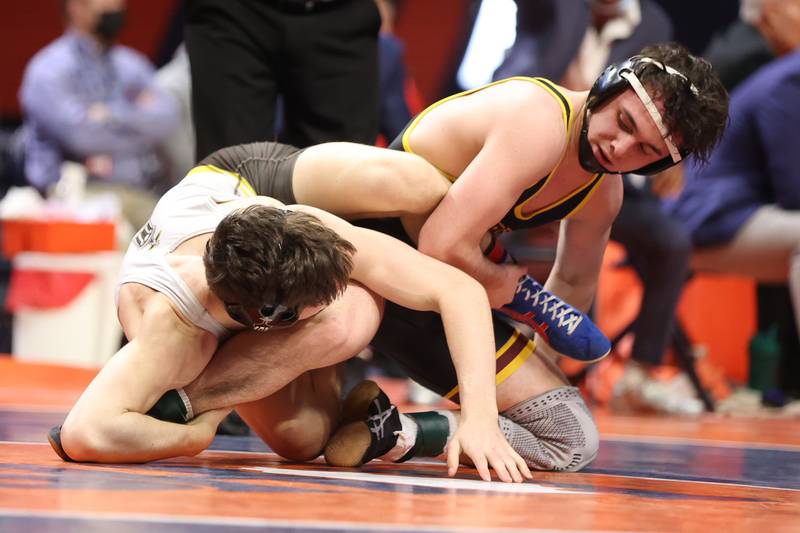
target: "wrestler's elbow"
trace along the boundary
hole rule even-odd
[[[100,418],[85,415],[81,416],[68,417],[61,429],[61,441],[65,452],[73,460],[79,462],[102,462],[111,450],[113,441],[113,429],[111,424],[103,423]]]
[[[393,204],[406,214],[423,215],[432,212],[446,194],[450,184],[432,165],[419,156],[407,153],[397,153],[378,162],[372,164],[373,172],[380,174],[384,181],[392,184],[394,193]]]
[[[346,312],[333,314],[333,313],[326,314],[320,321],[315,324],[315,334],[320,345],[325,347],[329,354],[334,353],[344,354],[353,351],[359,351],[363,346],[359,348],[353,346],[355,335],[351,335],[351,330],[356,330],[358,327],[356,310],[347,308]]]
[[[449,264],[457,263],[458,256],[457,243],[453,242],[440,232],[428,227],[427,223],[420,233],[418,248],[420,252],[428,256]]]

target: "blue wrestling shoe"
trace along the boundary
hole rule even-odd
[[[532,277],[525,275],[519,283],[513,301],[501,308],[499,312],[534,329],[548,345],[563,355],[582,362],[597,362],[610,352],[611,347],[608,339],[584,313],[576,309],[548,291]]]

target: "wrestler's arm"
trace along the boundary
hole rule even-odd
[[[215,410],[201,415],[186,425],[164,422],[143,414],[168,390],[185,386],[203,369],[217,347],[217,339],[210,333],[187,323],[179,317],[162,295],[155,295],[147,302],[136,337],[127,344],[105,365],[83,393],[68,415],[62,427],[61,437],[64,450],[73,460],[96,462],[142,462],[183,455],[195,455],[207,447],[214,438],[216,427],[229,410]]]
[[[589,310],[595,294],[603,256],[608,240],[612,223],[620,208],[622,199],[622,183],[615,174],[604,177],[604,182],[581,211],[574,216],[561,222],[555,262],[545,286],[550,291],[575,307],[585,312]]]
[[[422,227],[419,240],[419,250],[456,267],[471,275],[485,287],[493,307],[498,307],[511,301],[519,278],[525,271],[524,267],[513,265],[498,265],[488,260],[482,253],[481,242],[488,230],[503,218],[526,188],[556,165],[564,143],[562,122],[559,136],[553,135],[553,128],[559,127],[557,122],[546,128],[547,120],[533,121],[525,134],[512,127],[499,127],[491,134],[478,154],[459,177]],[[529,155],[533,149],[542,155],[533,158]],[[553,115],[556,122],[562,120],[559,116]]]
[[[521,480],[520,474],[528,476],[529,472],[524,462],[508,444],[498,427],[498,411],[496,402],[494,333],[488,299],[482,286],[462,271],[422,254],[398,240],[383,234],[354,226],[327,213],[302,207],[317,216],[357,248],[351,277],[383,297],[402,306],[419,311],[434,311],[441,314],[447,340],[458,379],[464,429],[448,450],[451,476],[456,472],[459,448],[473,459],[483,478],[489,480],[490,476],[486,468],[487,460],[503,481]]]

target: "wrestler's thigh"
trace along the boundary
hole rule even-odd
[[[501,412],[525,400],[537,396],[555,388],[562,387],[569,384],[563,373],[537,348],[532,355],[522,363],[517,370],[497,386],[497,398],[498,408]]]
[[[435,168],[416,155],[370,146],[352,143],[336,142],[309,147],[298,157],[293,174],[293,192],[298,203],[314,206],[346,218],[388,217],[427,213],[435,207],[447,191],[449,183]]]
[[[305,372],[277,392],[263,399],[238,406],[237,411],[243,419],[260,438],[278,454],[285,458],[298,461],[305,461],[313,459],[319,455],[338,421],[340,409],[341,383],[340,370],[338,366],[331,366]]]

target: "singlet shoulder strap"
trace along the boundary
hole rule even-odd
[[[541,87],[555,98],[562,110],[562,115],[565,126],[565,131],[569,132],[573,115],[573,108],[571,102],[566,98],[555,84],[544,78],[536,77],[516,76],[495,81],[491,83],[478,87],[457,93],[440,100],[430,105],[416,116],[405,130],[402,139],[403,150],[409,153],[414,153],[410,145],[410,138],[411,134],[421,120],[431,111],[442,104],[461,97],[476,93],[485,89],[512,81],[523,81],[535,84]]]

